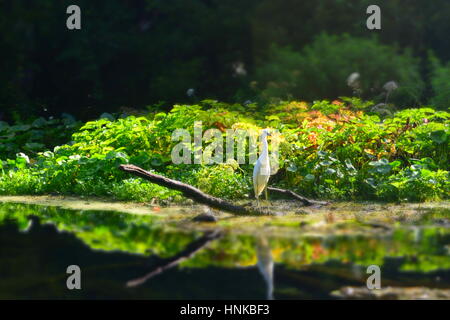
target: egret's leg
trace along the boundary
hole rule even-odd
[[[266,186],[265,191],[265,200],[268,201],[269,200],[268,195],[268,191]]]

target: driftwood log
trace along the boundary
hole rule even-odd
[[[301,202],[306,206],[317,205],[325,205],[329,203],[324,201],[319,201],[308,199],[290,190],[288,190],[277,188],[271,187],[267,187],[268,191],[270,191],[274,193],[277,193]]]
[[[119,169],[125,172],[138,176],[151,182],[174,190],[180,191],[184,196],[197,202],[208,206],[212,208],[232,213],[236,215],[264,215],[277,214],[260,207],[253,207],[236,205],[222,199],[209,195],[194,187],[176,180],[170,179],[166,177],[149,172],[135,165],[120,165]],[[315,201],[307,199],[291,191],[277,188],[269,188],[267,189],[270,191],[276,192],[300,201],[305,205],[326,204],[326,202]]]

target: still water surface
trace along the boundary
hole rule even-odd
[[[174,224],[155,217],[116,212],[73,210],[24,204],[0,203],[0,299],[45,299],[49,298],[68,299],[185,299],[336,299],[331,293],[345,286],[365,286],[368,275],[365,269],[372,264],[380,265],[382,272],[382,286],[443,288],[450,288],[450,226],[442,222],[450,216],[449,212],[429,212],[429,220],[425,214],[420,225],[396,228],[391,232],[379,232],[364,234],[304,234],[298,226],[283,231],[263,228],[249,232],[235,232],[205,223],[200,223],[198,228],[188,228],[183,224]],[[66,286],[68,265],[79,265],[82,273],[82,290],[68,290]],[[431,223],[437,214],[441,223]]]

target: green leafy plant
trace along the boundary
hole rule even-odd
[[[152,113],[145,116],[130,116],[116,120],[104,118],[86,123],[71,136],[71,142],[43,152],[25,153],[18,147],[14,151],[16,156],[2,160],[0,168],[0,194],[40,194],[49,193],[103,196],[124,200],[145,201],[161,200],[176,201],[183,199],[179,193],[133,178],[117,169],[120,164],[132,163],[154,172],[191,184],[210,194],[229,199],[242,199],[251,194],[252,163],[240,164],[231,161],[223,164],[172,164],[171,152],[177,141],[172,141],[171,136],[175,129],[185,128],[193,135],[194,121],[202,121],[203,131],[210,128],[220,129],[226,142],[226,129],[235,128],[259,130],[268,126],[279,131],[279,171],[270,183],[279,186],[289,188],[311,197],[335,199],[373,199],[389,201],[423,201],[447,198],[449,193],[448,173],[449,135],[450,114],[433,108],[405,109],[383,119],[368,108],[368,103],[355,97],[332,101],[323,100],[312,103],[293,101],[268,105],[258,111],[249,112],[240,105],[229,105],[211,100],[195,105],[177,105],[169,112]],[[188,146],[193,150],[193,142]],[[250,156],[246,150],[246,160]]]

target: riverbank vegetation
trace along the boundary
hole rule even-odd
[[[227,104],[208,99],[193,105],[175,105],[170,112],[158,111],[136,114],[104,114],[101,119],[82,124],[72,119],[48,120],[41,118],[30,124],[12,125],[2,122],[0,126],[0,137],[8,139],[0,150],[0,195],[38,194],[91,195],[108,197],[112,199],[142,201],[179,201],[183,198],[176,192],[127,175],[116,168],[121,164],[131,163],[160,174],[195,186],[207,193],[220,197],[236,200],[251,197],[251,176],[253,164],[239,164],[235,161],[219,164],[172,164],[171,151],[179,141],[171,141],[172,132],[181,128],[187,129],[193,136],[194,121],[201,121],[204,129],[217,128],[226,136],[226,129],[260,129],[268,127],[280,131],[279,152],[280,168],[268,184],[290,189],[309,197],[342,200],[427,201],[448,198],[450,189],[449,176],[449,135],[450,113],[426,107],[396,111],[387,105],[379,106],[359,98],[343,98],[333,101],[322,100],[312,103],[289,101],[258,106],[254,104]],[[49,122],[51,129],[38,129]],[[66,143],[61,143],[61,137],[67,137]],[[47,139],[58,136],[56,140]]]

